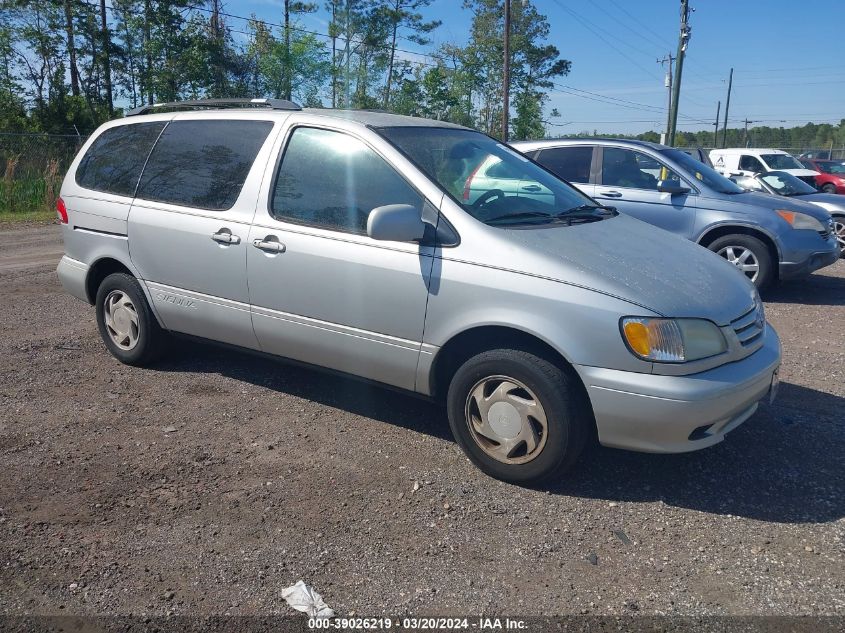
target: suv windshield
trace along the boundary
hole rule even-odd
[[[790,169],[804,169],[804,167],[797,159],[790,155],[786,154],[765,154],[760,156],[760,157],[771,170]]]
[[[730,194],[735,194],[744,193],[745,190],[727,178],[723,176],[710,167],[693,158],[683,151],[676,149],[665,149],[660,152],[682,167],[686,174],[692,176],[697,180],[703,183],[709,188],[721,193]]]
[[[815,188],[794,176],[788,173],[774,171],[758,176],[762,180],[776,191],[779,195],[790,196],[797,196],[818,193]]]
[[[480,221],[499,226],[518,224],[545,224],[563,219],[570,225],[577,214],[583,215],[600,208],[594,201],[514,150],[479,132],[461,129],[421,127],[386,127],[375,130],[393,144],[463,207],[465,211]],[[592,220],[611,216],[598,214]]]

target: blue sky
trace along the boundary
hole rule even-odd
[[[723,101],[719,127],[723,119],[729,69],[735,67],[729,117],[731,127],[741,127],[744,117],[763,125],[791,127],[811,121],[838,123],[845,115],[845,70],[842,53],[840,17],[845,17],[845,0],[743,0],[735,3],[722,0],[692,0],[692,35],[684,67],[679,124],[681,130],[713,129],[717,100]],[[548,17],[551,29],[549,41],[557,46],[563,58],[573,61],[570,75],[558,79],[545,111],[557,108],[561,115],[548,130],[555,135],[586,131],[634,133],[665,128],[667,93],[664,84],[664,69],[656,60],[676,51],[680,0],[533,0],[537,9]],[[443,20],[443,24],[435,33],[433,46],[422,48],[403,40],[400,47],[424,53],[433,51],[440,43],[465,44],[472,16],[459,0],[435,0],[424,12],[427,18]],[[256,16],[270,22],[282,21],[282,0],[231,0],[224,9],[232,14]],[[302,26],[322,32],[327,31],[328,16],[322,11],[301,18]],[[242,21],[229,19],[232,28],[243,28]],[[405,54],[407,58],[427,59]]]

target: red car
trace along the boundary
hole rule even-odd
[[[845,194],[845,161],[814,159],[802,159],[800,162],[809,169],[815,170],[820,173],[816,178],[816,184],[819,189],[827,193]]]

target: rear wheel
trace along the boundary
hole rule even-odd
[[[467,360],[455,373],[448,390],[447,403],[449,421],[455,439],[473,463],[490,476],[517,484],[532,484],[562,473],[575,464],[587,440],[592,419],[577,377],[545,359],[523,350],[500,349],[484,352]]]
[[[751,281],[759,288],[763,288],[769,284],[773,276],[773,263],[769,250],[761,240],[749,235],[735,234],[719,238],[709,245],[709,249],[716,253],[737,267]]]
[[[845,258],[845,215],[833,215],[833,222],[834,232],[841,250],[841,256]]]
[[[836,192],[836,186],[831,183],[827,183],[822,186],[822,191],[826,193],[833,194],[837,193]]]
[[[164,351],[167,333],[162,330],[151,311],[138,281],[133,277],[125,273],[115,273],[106,277],[101,283],[98,289],[95,303],[97,320],[100,335],[111,354],[125,364],[140,366],[147,365],[160,358]]]

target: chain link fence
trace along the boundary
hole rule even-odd
[[[64,175],[77,152],[85,141],[85,137],[69,135],[13,133],[0,133],[0,168],[2,175],[0,182],[0,214],[25,213],[44,210],[53,210]]]

